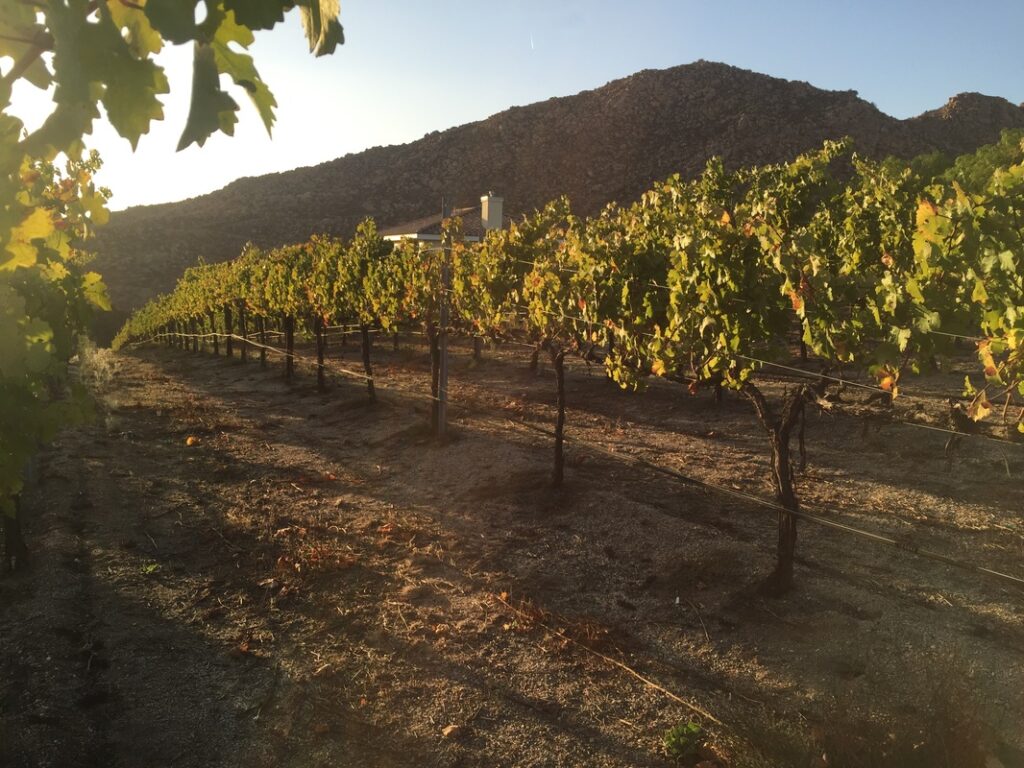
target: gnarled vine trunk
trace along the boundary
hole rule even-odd
[[[796,494],[790,450],[790,441],[793,429],[802,413],[808,390],[802,385],[786,395],[779,417],[775,415],[763,394],[755,385],[747,383],[742,391],[752,402],[762,425],[768,434],[772,452],[771,472],[777,502],[783,509],[778,512],[779,531],[777,563],[775,570],[765,585],[768,593],[777,596],[789,591],[793,584],[793,568],[797,535],[797,516],[790,512],[800,512],[799,501]]]
[[[295,320],[293,316],[286,316],[284,319],[284,331],[286,339],[286,356],[285,377],[287,381],[291,382],[294,372],[294,338]]]
[[[240,300],[238,303],[238,312],[239,334],[241,338],[240,347],[240,358],[243,363],[248,361],[248,334],[247,315],[244,302]]]
[[[267,366],[267,347],[268,341],[266,323],[266,318],[261,315],[257,317],[257,328],[261,345],[260,352],[260,367],[265,369]]]
[[[370,351],[371,353],[371,338],[368,325],[362,324],[360,328],[362,347],[362,358],[364,370],[367,377],[367,391],[371,403],[376,401],[375,389],[371,364]]]
[[[557,487],[561,485],[564,479],[564,442],[565,400],[564,350],[551,347],[550,353],[555,375],[556,385],[556,402],[557,412],[555,430],[554,463],[552,482],[553,486]]]
[[[439,392],[440,378],[440,343],[438,329],[432,321],[427,323],[427,338],[429,347],[431,364],[431,432],[436,434],[439,426],[440,418],[440,407]]]
[[[208,313],[209,318],[210,330],[213,341],[213,354],[218,357],[219,354],[219,336],[217,335],[216,320],[214,312],[211,309]]]
[[[799,471],[804,472],[807,466],[807,460],[805,436],[806,432],[806,403],[802,401],[800,406],[799,419],[798,439],[799,457]]]
[[[325,323],[323,317],[318,315],[314,319],[314,330],[317,360],[317,385],[318,391],[322,392],[326,391],[324,360],[326,343],[325,332]]]
[[[233,341],[233,331],[234,329],[232,311],[229,305],[225,305],[223,310],[225,326],[226,343],[225,344],[225,355],[230,358],[233,357],[234,346]]]

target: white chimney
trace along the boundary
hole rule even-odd
[[[481,214],[482,224],[485,231],[502,228],[503,220],[503,198],[495,196],[493,192],[489,192],[481,198]]]

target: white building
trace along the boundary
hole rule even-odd
[[[479,242],[487,231],[503,227],[506,221],[503,215],[503,198],[495,196],[491,191],[482,197],[479,206],[461,208],[450,211],[449,216],[461,218],[464,241],[469,242]],[[393,241],[410,240],[429,242],[440,242],[441,225],[444,217],[440,213],[384,229],[380,234],[384,239]]]

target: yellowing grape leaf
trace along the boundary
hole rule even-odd
[[[36,248],[30,244],[22,242],[10,242],[6,248],[6,257],[0,253],[0,271],[7,271],[16,269],[20,267],[29,267],[35,264],[38,253]]]
[[[145,6],[145,1],[130,5],[121,0],[107,0],[107,6],[114,24],[120,29],[126,30],[126,41],[135,56],[142,59],[152,53],[157,53],[161,50],[163,43],[161,36],[154,30],[141,6]]]
[[[47,208],[35,208],[11,233],[11,239],[26,242],[39,238],[45,238],[53,231],[54,225],[51,213]]]
[[[344,35],[342,26],[338,20],[340,9],[340,0],[299,0],[300,11],[302,23],[305,30],[310,50],[316,57],[333,53],[337,45],[344,43]]]
[[[980,421],[984,419],[992,412],[993,408],[984,391],[981,391],[975,398],[968,407],[967,414],[973,421]]]
[[[95,272],[90,272],[84,275],[82,285],[83,293],[88,301],[94,306],[102,310],[107,311],[111,311],[111,306],[105,285],[102,281],[101,276]]]
[[[923,199],[919,202],[916,214],[916,224],[920,227],[937,213],[937,207],[929,200]]]

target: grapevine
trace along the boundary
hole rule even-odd
[[[77,421],[88,413],[87,397],[72,381],[67,370],[79,336],[87,329],[93,311],[110,309],[101,277],[87,269],[83,244],[107,219],[108,190],[97,187],[92,178],[100,165],[97,155],[85,151],[84,140],[101,114],[134,148],[153,120],[163,119],[161,97],[169,91],[166,75],[155,57],[165,44],[192,44],[194,72],[191,105],[178,148],[202,143],[215,132],[233,133],[239,104],[221,85],[222,74],[249,96],[268,132],[274,122],[275,99],[246,50],[254,41],[253,30],[273,28],[295,4],[282,0],[240,3],[229,0],[205,2],[197,23],[198,0],[171,3],[118,0],[70,0],[66,2],[5,2],[0,17],[0,59],[10,63],[0,80],[0,514],[3,518],[8,563],[25,559],[17,513],[26,462],[63,425]],[[194,332],[214,308],[200,316],[191,306],[212,296],[205,279],[211,270],[190,276],[190,299],[181,294],[161,298],[145,311],[166,331]],[[344,41],[335,0],[308,0],[298,3],[311,52],[322,56]],[[27,130],[12,99],[17,84],[52,91],[52,110],[37,128]],[[54,165],[57,157],[68,158],[62,169]]]
[[[750,401],[771,450],[771,479],[779,511],[779,563],[765,586],[775,594],[791,588],[800,503],[790,444],[808,406],[833,407],[826,389],[834,375],[854,366],[872,375],[884,406],[902,394],[915,374],[935,367],[955,349],[954,336],[975,337],[984,378],[966,383],[972,399],[966,416],[979,421],[994,411],[993,399],[1024,395],[1024,290],[1017,265],[1024,243],[1024,159],[1003,147],[984,183],[920,174],[913,163],[875,162],[858,156],[849,141],[831,142],[788,163],[729,171],[716,159],[692,182],[673,177],[655,185],[632,206],[610,206],[591,219],[574,216],[563,198],[474,244],[462,242],[459,220],[445,221],[439,248],[408,241],[392,244],[381,240],[372,221],[362,223],[351,242],[323,238],[263,253],[250,249],[202,292],[187,272],[174,292],[137,312],[121,332],[118,343],[144,339],[169,326],[245,296],[249,313],[262,317],[282,316],[287,333],[297,318],[312,317],[321,329],[328,316],[362,328],[365,371],[373,397],[368,330],[374,324],[391,333],[401,326],[422,326],[431,346],[431,395],[437,403],[438,337],[448,331],[531,344],[550,355],[555,374],[556,414],[553,484],[564,480],[565,355],[572,353],[603,361],[607,377],[626,389],[641,389],[650,375],[685,381],[691,395],[702,385],[734,390]],[[798,383],[777,398],[769,396],[756,376],[763,365],[792,359],[792,330],[822,376],[817,384]],[[442,300],[451,307],[449,326],[439,327]]]

